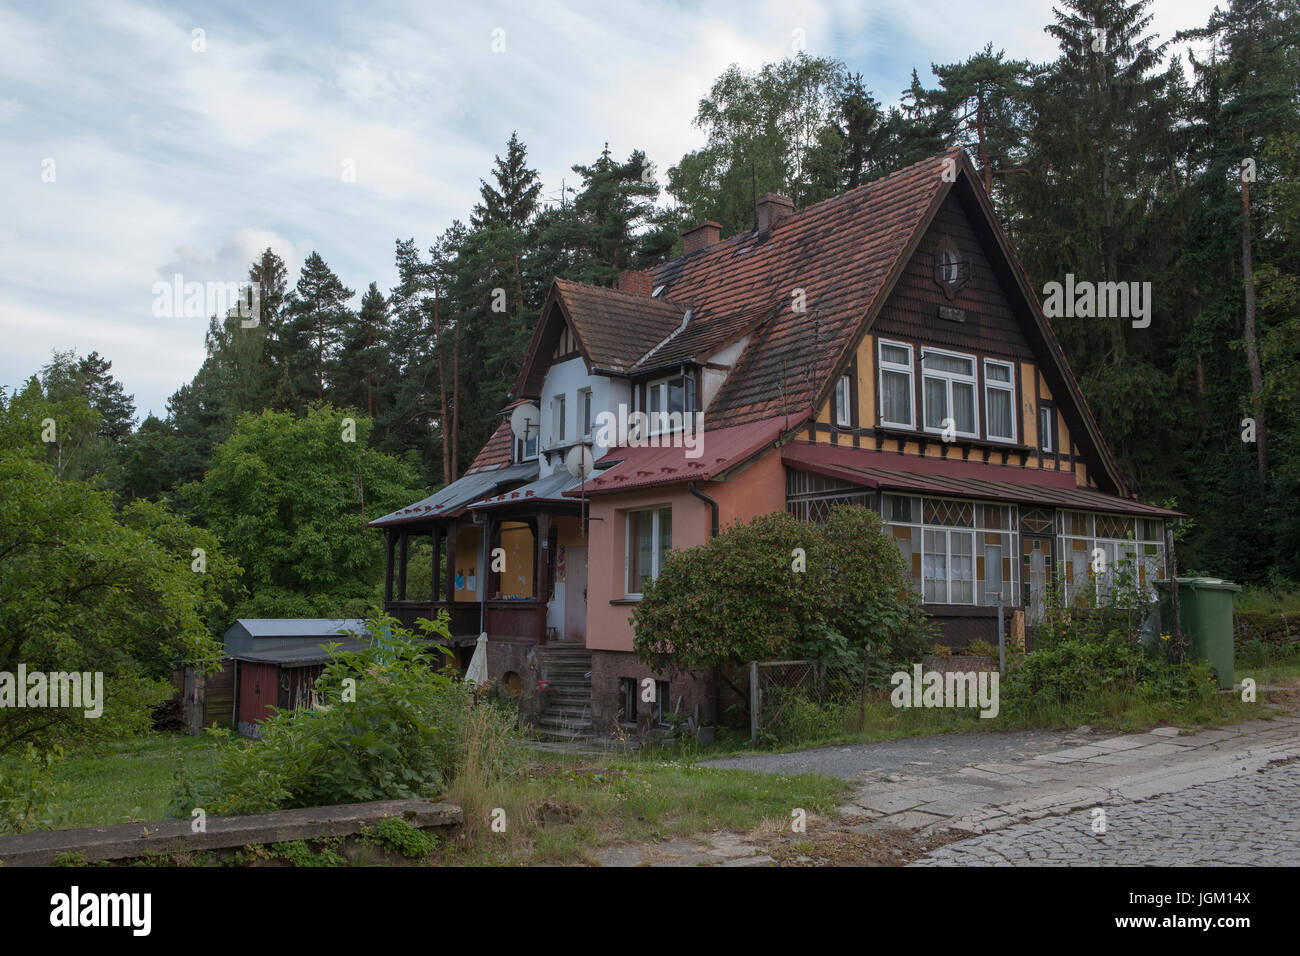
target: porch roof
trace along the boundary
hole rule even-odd
[[[979,462],[910,456],[901,460],[900,455],[870,450],[793,442],[782,449],[782,460],[786,465],[874,489],[997,501],[1162,518],[1183,517],[1183,513],[1077,486],[1073,474],[1014,466],[1004,466]],[[899,467],[905,460],[906,470]]]
[[[473,502],[489,496],[510,482],[535,480],[540,466],[535,460],[476,472],[464,476],[431,495],[414,504],[369,522],[369,527],[384,527],[451,516]]]
[[[573,505],[573,499],[565,497],[564,493],[571,489],[578,490],[581,484],[580,479],[571,475],[568,470],[562,468],[545,477],[524,485],[478,501],[469,506],[470,510],[497,508],[514,505],[546,502]]]

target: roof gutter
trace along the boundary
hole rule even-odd
[[[708,504],[711,509],[711,537],[717,537],[719,530],[719,505],[717,501],[699,490],[698,489],[695,482],[692,481],[687,484],[688,491],[694,496]]]

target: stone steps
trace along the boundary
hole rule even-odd
[[[540,647],[536,653],[541,671],[548,684],[544,697],[544,706],[533,729],[539,734],[553,739],[574,740],[593,736],[590,701],[592,660],[591,653],[584,645],[569,646],[557,644]]]

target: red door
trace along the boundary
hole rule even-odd
[[[239,687],[239,708],[238,723],[249,729],[270,715],[270,707],[277,705],[279,686],[279,669],[277,665],[241,661],[239,666],[240,670]]]

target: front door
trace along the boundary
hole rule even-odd
[[[587,599],[586,601],[588,553],[585,548],[566,548],[566,557],[564,615],[564,641],[569,642],[585,643],[587,610]]]

